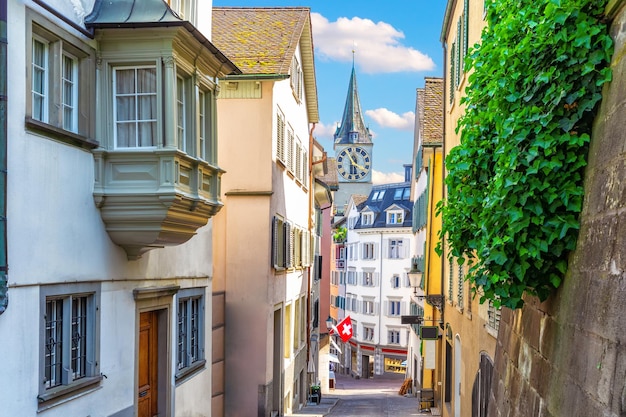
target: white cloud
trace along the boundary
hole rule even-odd
[[[368,110],[364,113],[374,120],[379,125],[384,128],[390,128],[402,130],[414,130],[415,115],[414,112],[409,111],[400,115],[385,108],[379,108],[374,110]]]
[[[391,25],[381,21],[376,23],[369,19],[354,17],[350,19],[343,17],[339,18],[334,22],[329,22],[327,18],[318,13],[311,13],[313,35],[317,58],[351,62],[353,58],[353,51],[356,51],[355,60],[365,73],[384,73],[425,71],[434,69],[435,65],[433,60],[425,54],[409,46],[404,45],[400,42],[405,37],[403,32],[396,29]]]
[[[314,137],[318,139],[320,138],[333,140],[333,136],[339,123],[338,121],[331,124],[325,124],[321,122],[317,123],[313,132]]]
[[[372,183],[376,185],[383,184],[397,183],[404,182],[404,175],[399,173],[385,173],[378,171],[374,170],[372,173]]]

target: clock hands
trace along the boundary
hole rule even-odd
[[[365,170],[365,168],[361,165],[357,163],[356,162],[353,158],[352,154],[351,152],[347,152],[347,155],[352,165],[353,165],[362,170]]]

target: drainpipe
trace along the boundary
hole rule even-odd
[[[7,240],[7,229],[6,208],[7,184],[7,82],[7,0],[0,0],[0,124],[2,127],[0,130],[0,236],[0,315],[4,312],[8,306],[8,287]]]
[[[308,229],[312,236],[314,235],[312,218],[315,192],[314,189],[313,162],[313,147],[314,143],[313,138],[313,134],[316,124],[312,122],[309,134],[308,171],[309,180]],[[315,264],[308,268],[307,285],[307,295],[306,299],[307,309],[307,346],[307,369],[308,367],[308,362],[311,357],[311,296],[312,284],[311,286],[312,275],[311,271]],[[317,377],[319,373],[319,366],[316,366],[315,375]],[[319,348],[319,330],[318,332],[318,352]],[[318,322],[318,330],[319,328],[319,320]]]

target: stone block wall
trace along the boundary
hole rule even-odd
[[[523,310],[503,311],[497,345],[488,417],[626,417],[626,59],[626,9],[622,0],[611,0],[609,8],[612,21],[611,33],[615,43],[613,62],[613,81],[604,87],[602,104],[594,125],[585,182],[585,201],[577,250],[571,254],[569,269],[561,288],[543,304],[529,297]]]

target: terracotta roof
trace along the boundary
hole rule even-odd
[[[422,128],[422,136],[424,144],[443,144],[443,78],[427,77],[425,80],[425,85],[423,91],[423,120],[420,114],[420,121]],[[419,97],[418,104],[419,106]]]
[[[241,69],[244,74],[288,74],[292,59],[306,25],[310,25],[310,9],[305,7],[265,8],[244,7],[240,8],[226,7],[214,7],[212,15],[212,42]]]
[[[336,191],[339,185],[338,181],[337,170],[337,163],[335,158],[329,157],[327,160],[327,166],[328,170],[326,174],[322,177],[320,179],[329,186],[331,190]]]
[[[362,205],[367,201],[368,197],[368,196],[365,195],[355,194],[351,196],[351,197],[354,203],[357,208]]]

